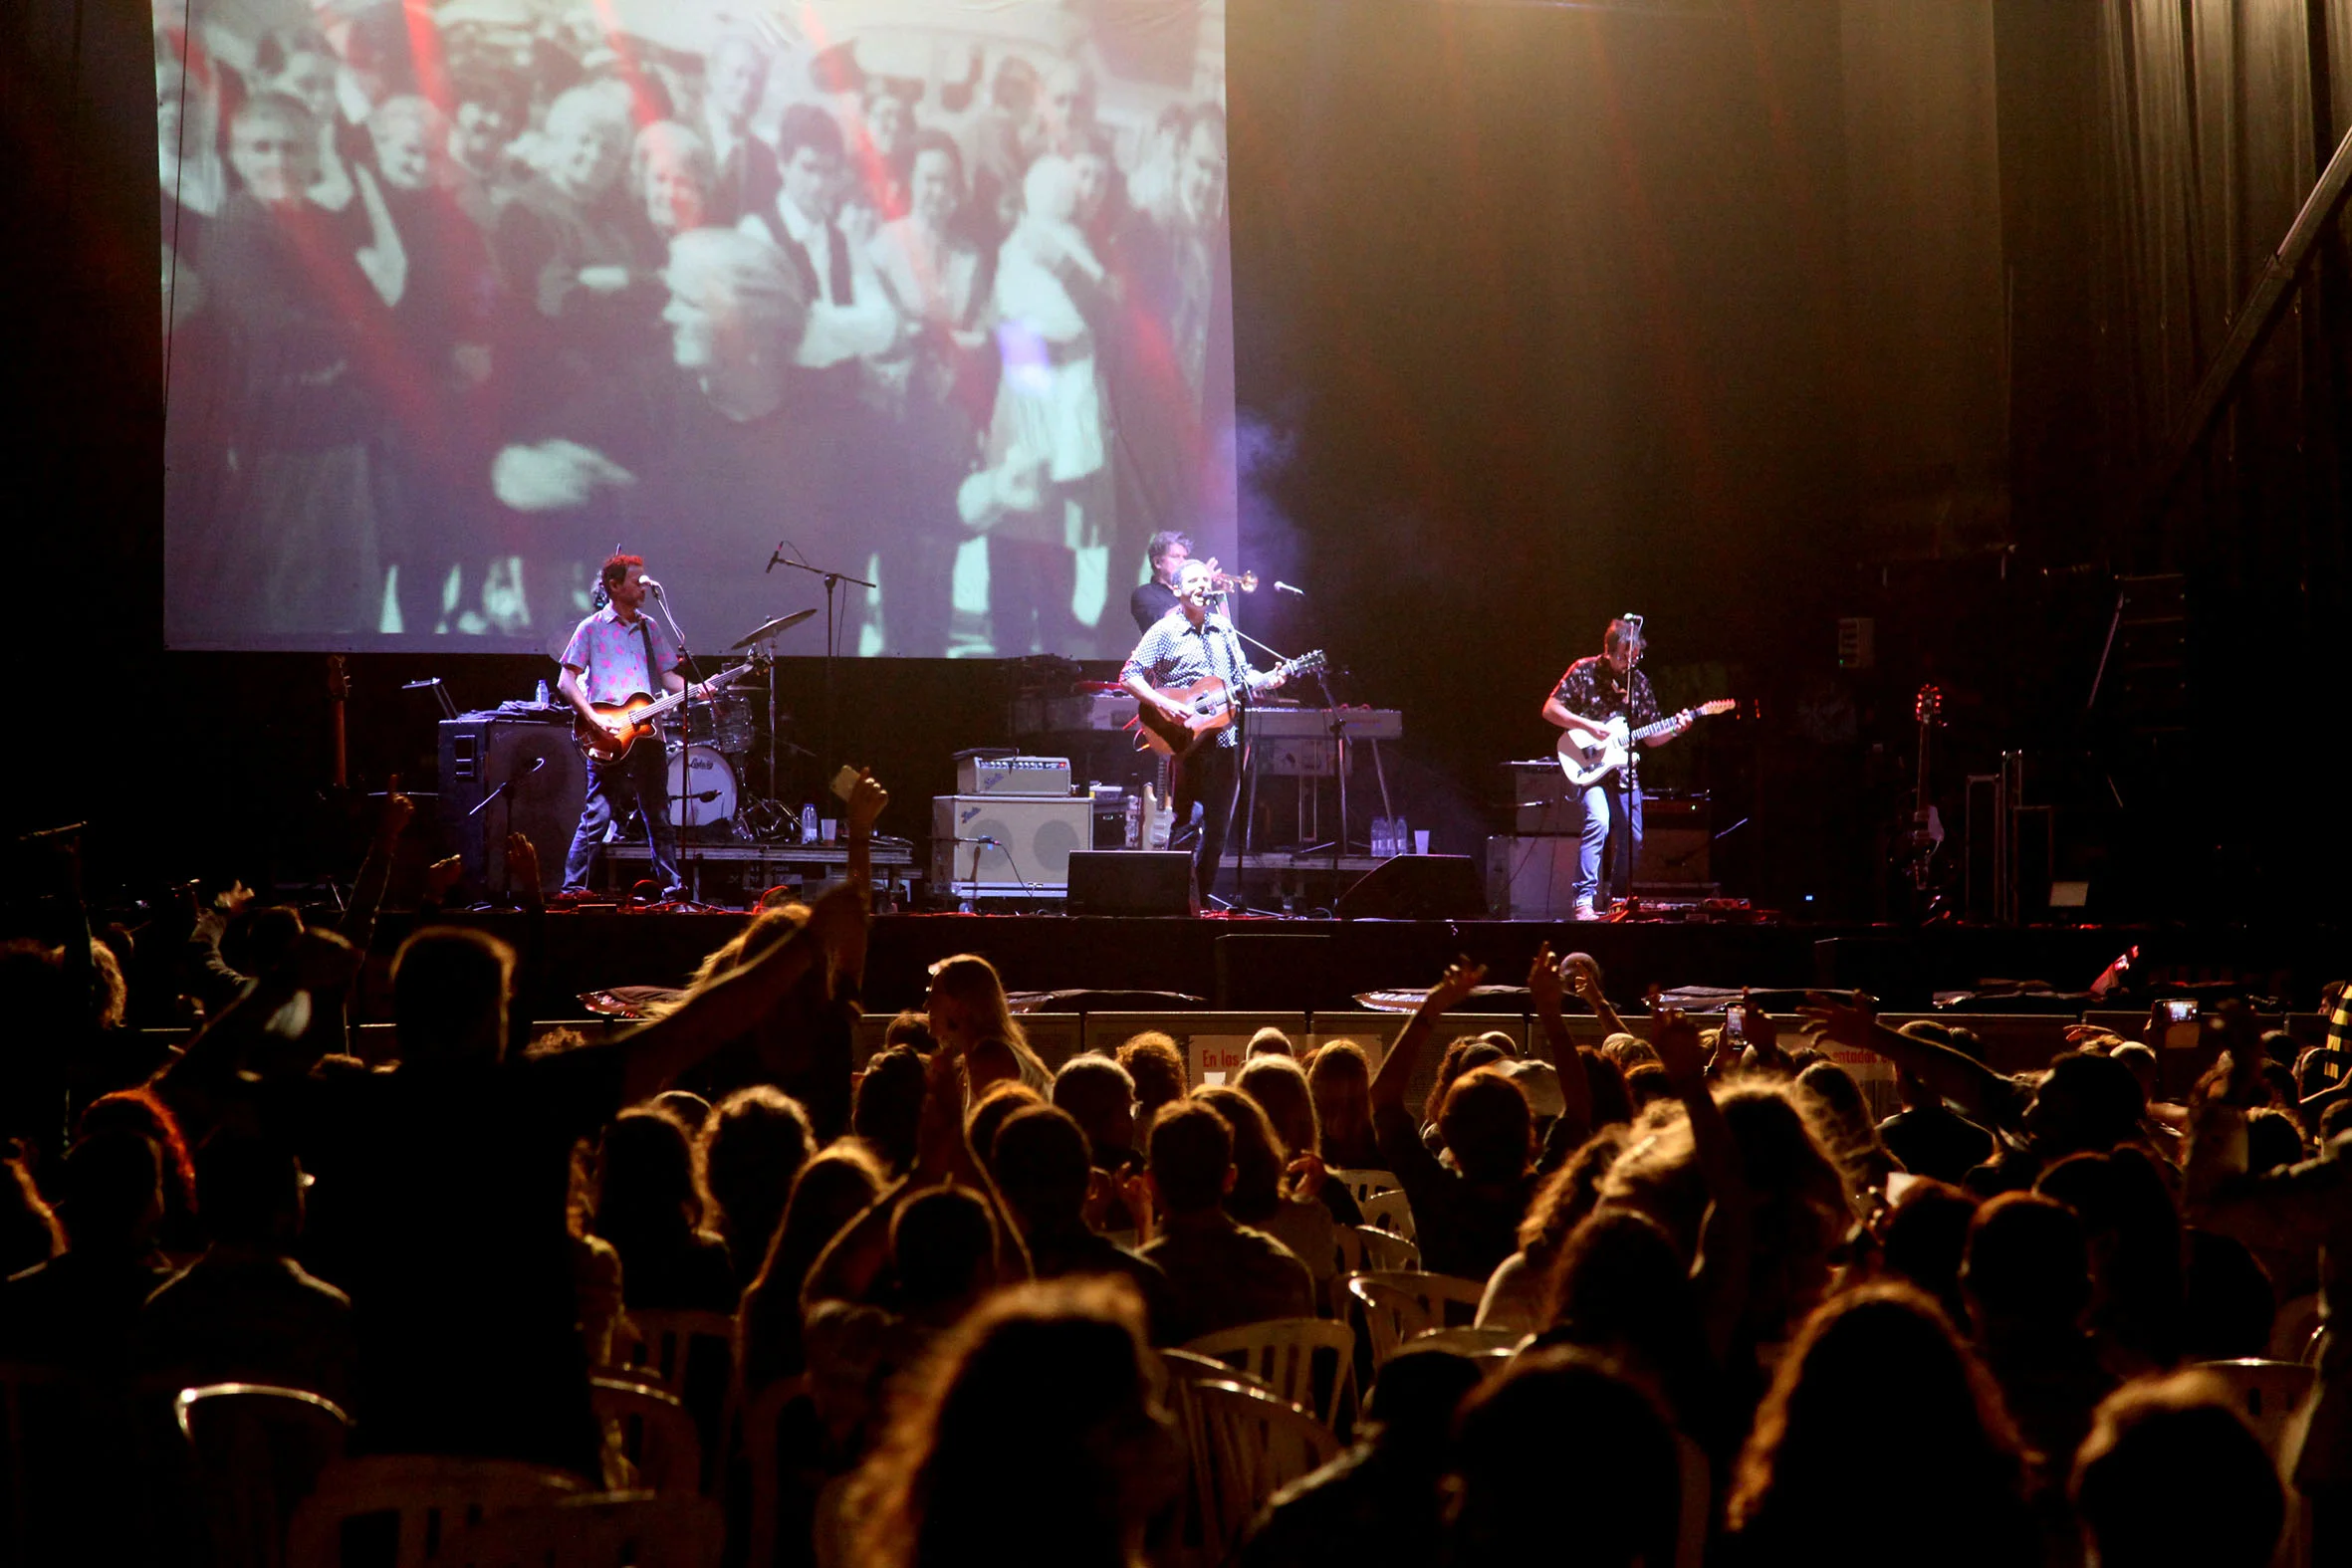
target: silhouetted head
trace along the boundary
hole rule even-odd
[[[2076,1459],[2071,1488],[2079,1521],[2101,1568],[2163,1568],[2192,1562],[2203,1568],[2262,1568],[2271,1561],[2285,1518],[2285,1498],[2272,1458],[2233,1407],[2226,1387],[2210,1375],[2190,1371],[2128,1384],[2102,1403]]]

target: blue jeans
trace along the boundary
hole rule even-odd
[[[1615,774],[1604,782],[1586,787],[1581,793],[1583,816],[1573,897],[1579,902],[1598,901],[1604,847],[1611,848],[1610,882],[1617,896],[1630,895],[1633,869],[1638,859],[1643,832],[1640,789],[1624,790],[1622,774]]]
[[[651,855],[647,875],[659,881],[666,895],[676,893],[683,883],[675,863],[675,832],[668,815],[666,755],[659,739],[639,739],[624,759],[613,765],[590,761],[586,801],[566,862],[564,884],[566,891],[586,890],[595,852],[616,812],[634,801],[647,824]]]

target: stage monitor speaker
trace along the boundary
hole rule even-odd
[[[518,721],[477,714],[440,722],[438,809],[444,842],[464,863],[464,884],[495,898],[508,895],[504,845],[509,831],[526,833],[537,850],[545,894],[561,889],[566,856],[587,794],[587,765],[567,726]]]
[[[1370,918],[1424,920],[1483,918],[1487,912],[1479,872],[1469,855],[1405,855],[1393,857],[1366,874],[1339,898],[1334,911],[1340,919]]]
[[[1104,851],[1080,850],[1068,856],[1068,906],[1072,915],[1141,916],[1183,916],[1193,913],[1193,867],[1189,851]]]

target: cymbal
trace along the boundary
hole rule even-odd
[[[768,640],[818,614],[817,608],[810,607],[772,619],[731,645],[730,651],[745,649],[757,643]]]

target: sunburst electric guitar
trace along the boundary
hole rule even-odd
[[[608,765],[624,759],[639,740],[659,737],[658,718],[689,701],[703,700],[703,687],[713,692],[750,672],[755,667],[748,662],[725,671],[697,685],[657,698],[639,692],[617,703],[589,703],[597,723],[576,716],[573,723],[574,738],[589,761]]]
[[[1598,784],[1628,764],[1634,744],[1665,733],[1684,721],[1733,711],[1738,704],[1729,698],[1712,700],[1631,732],[1622,716],[1613,716],[1605,726],[1596,728],[1577,721],[1563,729],[1556,750],[1557,762],[1570,784],[1579,789]]]

